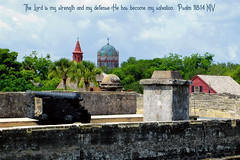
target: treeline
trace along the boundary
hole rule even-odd
[[[205,53],[204,55],[197,54],[193,54],[189,56],[182,57],[181,55],[175,54],[170,53],[169,55],[162,58],[157,58],[150,60],[138,60],[134,57],[130,57],[127,61],[122,63],[121,67],[110,70],[108,70],[104,67],[102,68],[105,72],[114,74],[118,75],[121,80],[123,87],[127,90],[133,90],[142,93],[143,89],[139,82],[142,79],[146,79],[151,78],[153,71],[158,70],[171,70],[180,71],[181,75],[182,75],[183,79],[190,80],[197,74],[212,75],[219,75],[230,76],[234,79],[240,84],[240,64],[226,63],[214,63],[213,60],[214,55],[209,53]]]
[[[97,86],[96,78],[95,80],[96,75],[102,73],[101,69],[96,68],[95,63],[88,61],[83,61],[80,63],[74,62],[70,60],[65,58],[52,62],[48,53],[45,57],[41,56],[39,57],[37,52],[33,52],[28,56],[23,57],[23,62],[21,63],[17,61],[18,52],[11,52],[7,49],[0,49],[0,91],[7,92],[15,91],[38,90],[55,90],[60,82],[63,81],[64,89],[67,90],[66,82],[69,77],[71,82],[75,82],[79,85],[77,86],[83,88],[88,88],[90,82],[94,82]]]
[[[64,88],[67,89],[65,81],[69,78],[71,82],[76,82],[79,88],[87,89],[90,83],[93,82],[97,85],[96,79],[96,75],[101,73],[102,69],[106,73],[112,73],[118,75],[124,88],[128,91],[131,90],[142,93],[143,89],[139,82],[142,79],[146,79],[151,78],[153,71],[158,70],[179,70],[183,78],[188,80],[193,78],[196,74],[215,75],[226,75],[230,76],[240,84],[240,64],[226,63],[214,63],[213,60],[214,55],[207,53],[203,55],[197,54],[193,54],[190,56],[183,57],[177,54],[170,54],[162,58],[157,58],[150,60],[138,60],[134,57],[130,57],[127,61],[122,63],[121,67],[109,70],[105,67],[97,68],[93,62],[87,61],[82,61],[81,63],[77,63],[65,58],[52,62],[49,53],[45,57],[39,56],[37,52],[33,52],[29,55],[24,57],[22,63],[17,61],[18,52],[11,52],[7,49],[0,49],[0,91],[8,92],[13,91],[40,90],[55,90],[59,83],[63,80]]]

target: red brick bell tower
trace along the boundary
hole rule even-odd
[[[75,48],[74,52],[72,52],[73,54],[73,61],[79,62],[80,63],[83,59],[83,53],[80,46],[79,39],[77,39],[76,47]]]

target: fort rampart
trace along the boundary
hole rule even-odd
[[[90,111],[92,115],[123,114],[136,114],[134,113],[143,114],[143,97],[141,94],[133,93],[109,92],[80,92],[81,96],[85,99],[81,104]],[[195,93],[191,93],[189,97],[189,107],[190,115],[195,115],[201,117],[207,117],[230,118],[240,118],[240,96],[228,94],[217,94]],[[35,109],[35,114],[40,114],[39,109],[41,105],[39,99],[36,100],[36,110],[34,104],[34,96],[29,93],[19,92],[9,92],[3,93],[3,91],[0,95],[0,118],[9,118],[26,117],[33,118]]]
[[[0,159],[16,160],[31,159],[56,159],[54,160],[70,159],[74,160],[83,159],[89,160],[94,159],[112,159],[116,160],[131,159],[200,159],[210,157],[221,157],[231,155],[235,155],[240,153],[240,120],[213,121],[189,121],[167,122],[153,122],[131,123],[105,124],[78,124],[54,126],[41,126],[18,128],[0,129]]]

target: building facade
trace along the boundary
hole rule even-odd
[[[79,40],[77,40],[76,46],[74,52],[72,52],[73,54],[73,61],[79,62],[80,63],[83,59],[83,53],[80,46]]]
[[[109,44],[109,38],[108,41],[107,45],[105,45],[98,51],[97,56],[97,67],[100,67],[105,66],[109,69],[111,68],[115,68],[119,67],[119,51],[116,50],[113,46]]]
[[[233,79],[229,76],[223,76],[205,75],[197,75],[192,78],[193,85],[191,87],[190,85],[189,92],[191,93],[195,92],[196,93],[228,93],[233,94],[240,95],[240,85]]]

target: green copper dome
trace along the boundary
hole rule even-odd
[[[103,46],[99,52],[101,55],[101,56],[105,56],[106,52],[107,54],[107,56],[113,56],[113,52],[115,56],[117,52],[116,50],[113,46],[108,43],[108,44]]]

